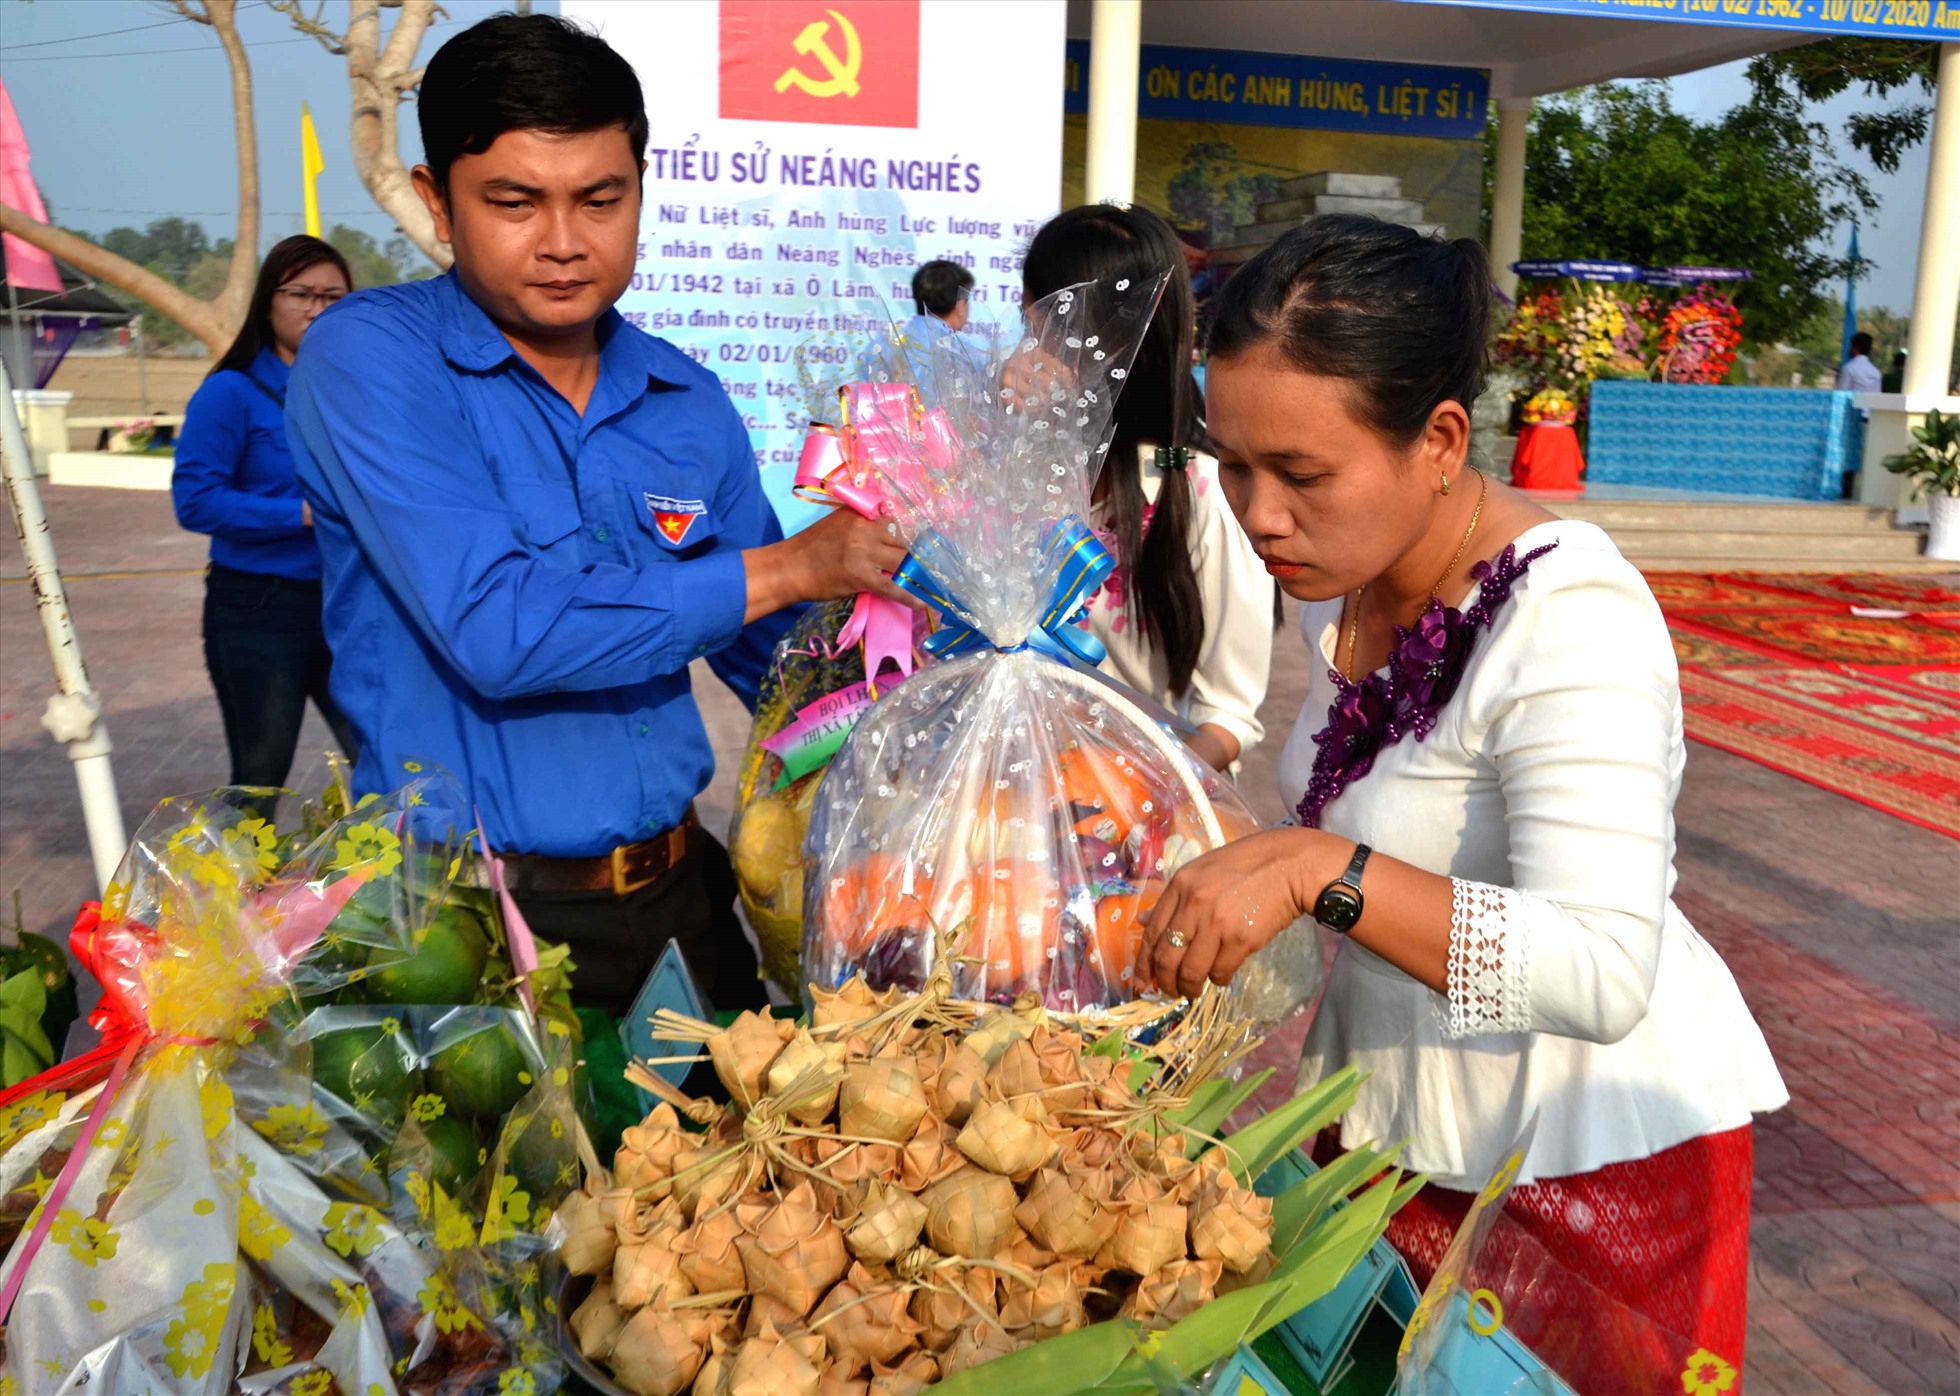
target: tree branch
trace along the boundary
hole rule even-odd
[[[167,6],[181,17],[192,22],[209,25],[212,21],[207,13],[191,6],[187,0],[166,0]]]
[[[0,230],[18,237],[102,282],[150,304],[194,334],[216,354],[227,348],[236,334],[237,324],[227,322],[217,306],[194,297],[162,276],[71,233],[43,223],[10,206],[0,205]]]
[[[399,111],[409,92],[421,79],[423,68],[412,67],[424,36],[442,10],[433,0],[350,0],[346,52],[351,98],[350,143],[355,169],[378,206],[392,217],[399,228],[436,266],[447,269],[453,258],[447,245],[436,239],[433,220],[417,194],[399,151]],[[397,7],[401,12],[384,46],[381,39],[379,10]]]
[[[328,53],[343,57],[348,51],[347,37],[334,31],[319,18],[324,12],[324,0],[320,9],[312,16],[306,15],[299,0],[267,0],[268,7],[288,17],[294,28],[304,35],[316,39]]]
[[[231,264],[224,288],[214,300],[218,311],[235,327],[242,325],[248,312],[259,262],[260,219],[260,184],[252,83],[249,61],[236,27],[236,0],[205,0],[205,10],[225,50],[231,73],[239,189],[237,223]]]

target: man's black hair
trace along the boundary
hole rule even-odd
[[[973,288],[974,278],[969,270],[957,263],[944,260],[934,260],[919,266],[912,279],[912,293],[918,313],[930,313],[943,319],[952,313],[961,299],[961,292]]]
[[[623,126],[636,161],[642,160],[650,130],[640,84],[630,64],[593,31],[558,16],[503,14],[481,21],[445,43],[430,60],[419,89],[417,105],[425,162],[446,195],[450,168],[459,156],[484,153],[505,132],[524,129],[567,135]]]
[[[1851,349],[1853,356],[1861,355],[1870,356],[1874,343],[1872,335],[1862,331],[1854,334],[1851,340]]]

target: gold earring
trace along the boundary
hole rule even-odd
[[[1445,497],[1451,493],[1452,483],[1446,472],[1441,475],[1441,492]]]

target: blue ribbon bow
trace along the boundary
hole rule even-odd
[[[1058,524],[1045,549],[1059,548],[1064,552],[1048,606],[1036,628],[1022,644],[1004,649],[1033,648],[1066,662],[1073,658],[1094,668],[1106,657],[1106,649],[1091,633],[1072,624],[1090,598],[1116,569],[1112,555],[1078,517],[1071,516]],[[896,585],[934,608],[948,622],[926,639],[922,648],[936,658],[948,659],[993,645],[991,638],[957,618],[973,612],[913,556],[909,556],[892,579]]]

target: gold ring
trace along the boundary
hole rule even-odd
[[[1174,949],[1182,950],[1186,948],[1187,942],[1184,935],[1181,931],[1173,930],[1166,934],[1165,940]]]

